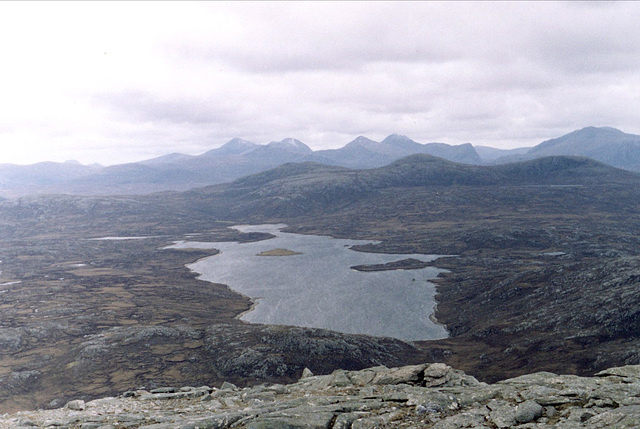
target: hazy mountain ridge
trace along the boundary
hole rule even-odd
[[[640,332],[637,327],[640,294],[638,275],[640,176],[581,157],[549,157],[509,165],[483,166],[463,165],[420,153],[376,169],[361,170],[310,163],[291,163],[229,183],[188,191],[136,196],[30,196],[0,202],[0,228],[7,244],[0,249],[3,290],[0,301],[6,310],[2,335],[11,352],[4,357],[5,373],[0,408],[40,407],[60,398],[92,398],[143,386],[197,385],[219,383],[226,379],[236,383],[286,381],[306,367],[328,373],[348,362],[350,369],[388,362],[447,361],[491,382],[534,370],[588,374],[615,365],[636,364]],[[287,223],[292,231],[380,241],[357,250],[452,255],[434,263],[448,271],[438,278],[438,307],[435,316],[452,333],[449,339],[411,344],[356,335],[339,335],[301,328],[245,325],[233,318],[250,308],[251,301],[222,285],[204,285],[183,266],[214,253],[199,250],[171,251],[162,247],[177,240],[220,241],[247,241],[267,238],[260,234],[241,234],[225,226],[258,223]],[[139,240],[95,240],[101,237],[147,237]]]
[[[183,190],[230,181],[292,162],[315,162],[323,164],[353,168],[370,168],[382,166],[408,155],[416,153],[428,153],[459,162],[477,163],[482,162],[471,145],[452,146],[441,143],[419,144],[405,136],[391,135],[380,143],[363,137],[358,138],[339,149],[314,151],[302,142],[294,138],[288,138],[262,146],[236,137],[220,147],[196,156],[174,153],[143,161],[106,167],[74,165],[65,163],[46,163],[49,167],[43,170],[39,164],[31,166],[7,165],[0,166],[0,192],[8,196],[15,196],[36,193],[105,194],[138,194],[156,191]]]
[[[548,157],[515,163],[487,166],[461,164],[424,154],[405,157],[386,166],[370,169],[352,169],[309,162],[301,163],[288,163],[269,170],[244,177],[232,182],[202,187],[169,197],[159,194],[157,199],[183,201],[177,205],[174,212],[205,211],[219,218],[237,217],[252,213],[258,216],[296,216],[333,210],[388,189],[407,190],[420,187],[443,188],[457,186],[480,187],[497,187],[576,186],[580,187],[607,184],[636,186],[640,181],[639,174],[615,168],[584,157]],[[109,213],[114,203],[104,206],[109,197],[85,198],[77,196],[62,196],[38,197],[34,196],[7,201],[5,207],[12,206],[34,210],[33,205],[40,201],[55,212],[66,213],[75,211]],[[118,199],[118,204],[132,204],[128,210],[117,205],[117,210],[129,211],[146,210],[146,206],[135,201],[135,196]],[[154,201],[157,196],[150,196]]]
[[[528,147],[524,147],[512,149],[502,149],[485,146],[474,146],[476,151],[484,163],[491,163],[498,159],[509,156],[513,156],[524,155],[532,148]]]
[[[216,206],[206,208],[223,216],[230,213],[236,216],[248,213],[258,213],[265,216],[293,216],[330,211],[389,188],[407,189],[415,187],[486,186],[494,187],[535,186],[589,186],[595,184],[630,184],[639,183],[640,175],[619,169],[582,157],[549,157],[518,163],[490,166],[478,166],[456,163],[425,154],[419,154],[403,158],[386,166],[367,170],[349,169],[312,163],[287,164],[265,172],[243,178],[231,183],[196,189],[190,192],[214,198]]]
[[[44,186],[52,184],[59,183],[89,175],[101,170],[104,167],[97,165],[82,165],[68,161],[63,163],[49,162],[42,162],[30,165],[0,164],[0,186],[3,188],[7,187],[22,186]]]
[[[640,136],[624,133],[613,128],[587,127],[558,138],[546,141],[534,147],[506,150],[484,147],[475,147],[468,143],[454,146],[442,143],[418,143],[405,136],[393,134],[379,142],[360,136],[339,149],[321,150],[314,151],[301,141],[291,138],[265,145],[260,145],[238,138],[233,139],[222,146],[197,156],[174,153],[139,162],[104,167],[97,165],[85,166],[74,163],[58,163],[48,162],[24,166],[8,164],[0,164],[0,195],[8,197],[40,193],[97,194],[141,194],[160,191],[179,191],[232,181],[241,177],[265,171],[286,163],[312,162],[355,169],[367,169],[385,166],[404,157],[417,154],[433,155],[447,160],[470,165],[503,164],[549,156],[563,155],[588,157],[613,166],[633,171],[640,171]]]
[[[375,188],[391,186],[439,186],[462,185],[517,185],[554,184],[578,185],[593,181],[613,180],[617,182],[629,180],[636,180],[640,177],[636,174],[618,169],[585,157],[553,156],[515,163],[492,166],[482,166],[462,164],[425,154],[418,154],[405,157],[386,166],[364,170],[340,168],[311,163],[297,164],[287,164],[268,171],[240,179],[227,186],[234,187],[250,184],[261,187],[276,181],[291,181],[295,175],[296,180],[317,177],[320,172],[324,184],[333,182],[338,178],[352,177],[360,183]]]
[[[626,133],[611,127],[587,127],[556,138],[545,141],[533,147],[523,154],[511,154],[498,158],[493,162],[504,163],[555,155],[584,156],[616,167],[634,171],[640,171],[640,136]]]

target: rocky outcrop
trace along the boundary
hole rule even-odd
[[[239,384],[245,384],[247,380],[258,380],[262,382],[279,382],[295,380],[306,366],[316,373],[328,373],[337,368],[352,370],[379,365],[396,366],[416,362],[414,356],[421,356],[425,360],[438,361],[438,354],[421,352],[409,343],[391,338],[339,333],[323,329],[273,325],[245,324],[241,325],[217,324],[206,328],[204,341],[207,361],[212,369],[226,379]]]
[[[307,369],[299,381],[290,385],[273,384],[240,389],[230,383],[224,383],[220,388],[196,387],[141,389],[126,392],[120,396],[89,401],[75,400],[58,409],[23,412],[0,416],[0,428],[27,428],[110,429],[114,428],[167,429],[223,428],[280,429],[347,429],[420,427],[441,429],[476,428],[631,428],[640,426],[640,366],[619,367],[600,372],[591,378],[540,372],[502,381],[495,384],[487,384],[441,363],[390,368],[381,366],[357,371],[338,370],[328,375],[315,376]]]

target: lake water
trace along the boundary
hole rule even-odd
[[[285,225],[244,225],[233,227],[242,232],[264,232],[274,234],[276,238],[250,243],[224,242],[177,242],[169,248],[214,248],[220,250],[219,254],[199,260],[187,267],[200,274],[199,279],[227,285],[232,289],[252,298],[256,304],[253,310],[240,317],[247,322],[325,328],[341,332],[393,337],[406,340],[438,339],[447,337],[447,330],[430,319],[434,309],[435,285],[429,282],[442,271],[432,266],[423,269],[362,272],[349,268],[356,265],[380,264],[411,258],[430,262],[439,256],[418,254],[408,255],[368,253],[351,250],[352,245],[372,243],[368,241],[337,239],[324,236],[293,234],[280,231]],[[275,249],[286,249],[300,254],[281,256],[258,256],[262,252],[268,252]]]

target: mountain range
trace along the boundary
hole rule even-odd
[[[523,187],[581,187],[599,184],[610,184],[635,186],[638,181],[638,175],[583,157],[552,156],[515,163],[484,166],[462,164],[425,154],[417,154],[403,158],[388,165],[372,169],[351,169],[314,163],[289,163],[264,172],[244,177],[233,182],[196,189],[186,193],[188,200],[202,202],[190,209],[211,213],[220,218],[252,216],[281,217],[316,215],[335,210],[388,189],[409,189],[460,186],[504,188]]]
[[[320,150],[315,151],[299,140],[292,138],[260,145],[236,137],[222,146],[197,156],[175,153],[139,162],[104,167],[96,164],[87,166],[74,162],[59,163],[49,162],[27,165],[0,164],[0,196],[8,197],[42,193],[93,194],[142,194],[161,191],[188,189],[232,181],[241,177],[261,172],[288,163],[312,162],[320,164],[357,169],[368,169],[384,166],[409,155],[426,154],[460,163],[474,165],[509,163],[556,155],[584,156],[616,167],[640,172],[640,136],[625,133],[613,128],[588,127],[548,141],[533,147],[504,150],[481,146],[474,147],[469,143],[454,146],[442,143],[418,143],[405,136],[393,134],[379,142],[360,136],[340,149]]]
[[[554,139],[547,140],[531,148],[524,153],[512,152],[496,158],[494,162],[505,163],[556,155],[583,156],[620,168],[632,171],[640,171],[640,136],[626,133],[612,127],[587,127]]]
[[[3,323],[0,344],[4,350],[0,380],[0,411],[46,407],[74,398],[87,400],[132,389],[187,385],[255,384],[296,380],[305,367],[317,374],[330,374],[336,369],[435,361],[453,364],[484,381],[492,382],[533,371],[590,374],[608,367],[638,363],[640,344],[640,277],[638,273],[640,241],[640,176],[584,157],[551,156],[515,163],[484,166],[456,163],[426,154],[415,154],[374,169],[355,169],[312,162],[290,163],[229,182],[185,191],[126,196],[39,195],[0,201],[0,232],[6,245],[0,246]],[[451,333],[447,339],[409,343],[387,338],[335,333],[311,328],[245,324],[236,317],[251,308],[252,300],[222,284],[205,284],[184,266],[216,252],[204,249],[166,249],[174,241],[253,241],[268,238],[267,234],[238,232],[227,225],[285,223],[291,232],[373,241],[352,249],[397,254],[399,262],[407,261],[402,254],[456,255],[436,259],[434,266],[444,270],[437,279],[435,317]]]

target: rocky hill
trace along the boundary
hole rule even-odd
[[[637,268],[640,255],[640,180],[638,175],[582,158],[553,157],[510,165],[483,167],[456,164],[420,154],[378,169],[356,170],[308,163],[288,165],[228,184],[186,192],[122,197],[36,196],[0,201],[0,303],[3,318],[0,333],[0,412],[38,408],[76,398],[88,400],[143,386],[149,390],[168,385],[219,386],[225,379],[240,386],[296,380],[305,366],[320,374],[338,369],[355,370],[374,365],[400,366],[425,362],[444,362],[489,383],[536,371],[590,375],[610,367],[638,364],[640,280]],[[379,241],[356,250],[391,253],[456,255],[434,261],[435,267],[447,269],[437,280],[437,320],[447,326],[451,338],[413,343],[304,328],[244,324],[235,318],[251,308],[251,300],[222,285],[201,282],[184,266],[216,252],[199,250],[169,250],[163,248],[177,240],[246,242],[269,238],[266,234],[241,234],[227,226],[255,222],[289,224],[288,231]]]
[[[118,194],[135,195],[161,191],[180,191],[233,181],[244,176],[266,171],[287,163],[313,163],[357,169],[370,169],[384,166],[408,156],[420,154],[434,156],[450,161],[469,165],[502,164],[553,156],[568,156],[585,157],[616,167],[632,171],[640,171],[640,137],[607,127],[588,127],[557,138],[545,141],[534,147],[503,150],[487,147],[475,147],[470,144],[452,145],[441,143],[418,143],[405,136],[393,134],[379,142],[360,136],[339,149],[321,150],[314,151],[301,141],[291,138],[263,145],[236,138],[217,148],[196,156],[174,153],[138,162],[105,167],[98,165],[84,166],[74,162],[58,163],[48,162],[24,166],[0,163],[0,196],[18,196],[32,194],[69,194],[92,195]]]
[[[514,160],[517,156],[526,154],[530,148],[528,147],[524,147],[512,149],[502,149],[485,146],[474,146],[483,163],[488,164],[492,163],[497,160],[501,158],[513,157]]]
[[[405,136],[392,134],[379,143],[365,137],[361,136],[339,149],[316,151],[313,155],[306,157],[303,161],[317,162],[322,164],[342,166],[350,168],[373,168],[383,166],[403,157],[415,154],[426,154],[461,163],[472,164],[481,164],[481,159],[472,145],[468,143],[454,146],[442,143],[434,143],[420,144]]]
[[[404,136],[392,135],[379,142],[362,137],[358,138],[339,149],[314,151],[298,139],[288,138],[262,146],[239,138],[232,139],[222,146],[197,156],[175,153],[139,162],[104,167],[99,165],[83,166],[76,163],[43,163],[25,166],[6,164],[0,164],[0,196],[15,196],[33,194],[59,193],[89,195],[118,194],[143,194],[160,191],[183,190],[232,181],[244,176],[268,170],[286,163],[310,162],[361,169],[379,167],[411,154],[426,153],[458,162],[471,163],[480,163],[481,159],[470,144],[455,146],[439,143],[420,144]]]
[[[81,399],[71,400],[62,408],[0,415],[0,428],[68,428],[193,429],[198,428],[309,429],[422,428],[447,429],[472,428],[506,428],[517,427],[533,429],[560,428],[634,428],[640,426],[640,366],[630,366],[614,368],[599,372],[594,378],[559,375],[547,372],[530,374],[492,384],[483,383],[442,363],[435,363],[393,368],[379,366],[357,371],[335,370],[331,374],[317,376],[308,370],[304,371],[299,381],[288,385],[269,384],[241,389],[227,382],[217,387],[204,386],[164,387],[151,389],[140,386],[117,397],[109,397],[86,402]]]
[[[311,163],[287,164],[265,172],[243,178],[228,184],[208,187],[191,191],[185,195],[199,195],[207,210],[225,216],[243,216],[250,213],[254,216],[294,216],[315,213],[329,213],[346,205],[394,187],[407,188],[471,186],[493,187],[516,186],[588,186],[608,183],[633,184],[639,179],[636,174],[614,168],[587,158],[573,157],[548,157],[517,163],[492,166],[479,166],[456,163],[428,155],[420,154],[407,157],[380,168],[365,170],[354,170]],[[207,205],[209,201],[215,201],[215,207]]]
[[[494,158],[492,162],[511,162],[550,156],[578,156],[587,157],[612,166],[632,171],[640,171],[640,136],[626,133],[611,127],[587,127],[556,138],[545,141],[529,149],[526,153],[510,152],[501,157]]]

